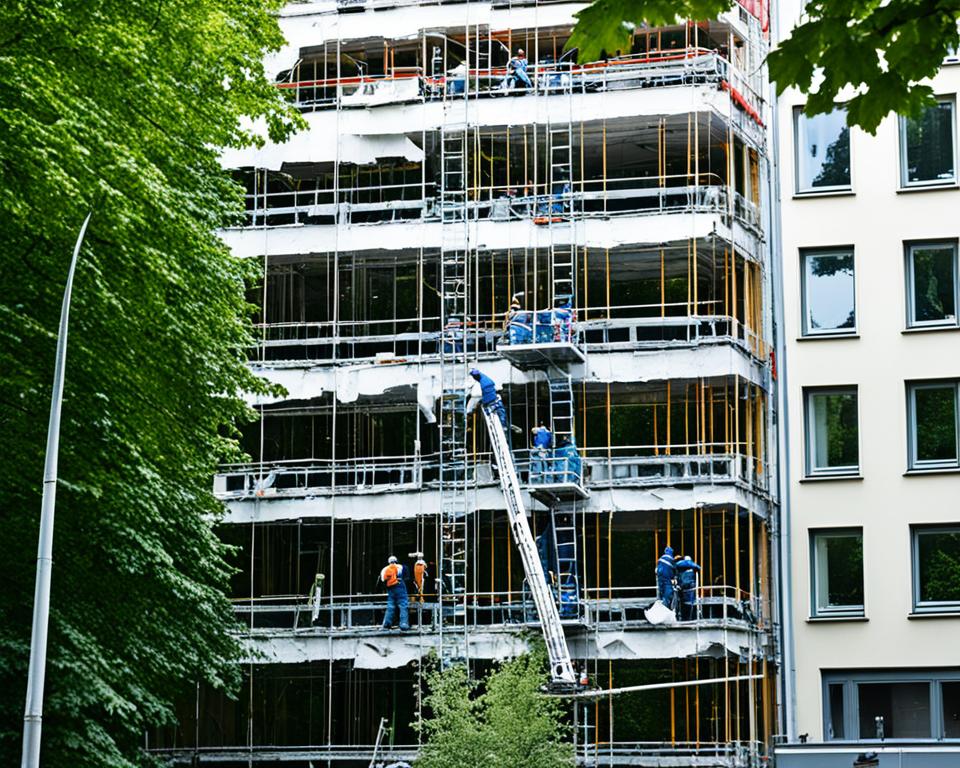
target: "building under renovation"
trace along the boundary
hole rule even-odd
[[[289,44],[267,62],[270,73],[310,125],[286,144],[227,153],[224,160],[247,187],[247,219],[223,235],[236,254],[262,263],[263,279],[250,298],[260,309],[253,369],[285,391],[255,403],[263,418],[244,434],[251,463],[223,467],[214,484],[227,509],[221,536],[239,549],[233,595],[253,649],[238,701],[201,689],[183,713],[181,728],[152,745],[178,762],[196,765],[368,766],[415,759],[425,659],[467,664],[478,674],[525,649],[544,631],[543,593],[577,675],[595,690],[668,683],[654,690],[568,700],[580,765],[758,766],[766,764],[779,718],[776,639],[776,440],[767,223],[768,178],[764,60],[767,37],[765,9],[747,2],[717,19],[654,29],[637,22],[630,46],[588,61],[566,45],[583,3],[510,0],[475,2],[341,1],[289,4],[280,19]],[[650,623],[646,613],[657,596],[656,562],[666,546],[701,565],[695,604],[683,622]],[[386,599],[378,576],[392,554],[411,571],[419,558],[427,564],[421,591],[411,585],[410,631],[382,630]],[[472,368],[496,381],[505,410],[504,451],[480,408],[471,409]],[[542,425],[552,433],[550,445],[531,448],[531,430]],[[518,535],[517,519],[526,520],[531,539]]]

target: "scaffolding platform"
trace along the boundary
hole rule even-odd
[[[522,369],[531,368],[539,368],[551,365],[557,366],[575,363],[584,363],[585,355],[582,349],[572,342],[548,342],[546,343],[509,344],[499,345],[497,349],[501,356],[508,360],[517,367]]]
[[[589,491],[577,482],[571,481],[560,482],[538,483],[528,485],[527,488],[532,498],[549,507],[560,502],[589,499]]]

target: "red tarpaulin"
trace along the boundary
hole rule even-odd
[[[742,7],[749,13],[761,21],[763,31],[767,32],[769,28],[769,0],[737,0],[738,4]]]

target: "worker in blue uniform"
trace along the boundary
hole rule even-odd
[[[697,607],[697,574],[702,568],[688,555],[682,559],[675,562],[675,567],[677,583],[680,596],[680,621],[692,621],[696,619]]]
[[[658,598],[666,607],[673,609],[674,593],[673,581],[675,576],[675,561],[673,555],[673,550],[670,546],[666,546],[663,553],[657,562],[656,571]]]
[[[539,426],[532,429],[532,440],[533,446],[531,452],[530,479],[532,483],[544,482],[549,463],[548,456],[553,443],[553,436],[550,430],[541,422]]]
[[[582,460],[573,435],[566,435],[559,438],[557,446],[554,452],[555,459],[554,466],[555,473],[552,482],[580,484],[582,479]]]
[[[507,84],[512,87],[531,88],[532,84],[528,74],[528,63],[523,49],[518,49],[517,54],[508,61],[507,68]]]
[[[475,381],[479,383],[481,391],[481,404],[487,410],[496,413],[503,427],[505,433],[509,437],[510,429],[505,408],[502,400],[497,393],[497,388],[495,383],[491,378],[475,368],[470,370],[469,374]]]

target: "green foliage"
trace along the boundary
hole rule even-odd
[[[730,0],[597,0],[577,14],[578,23],[567,45],[568,49],[579,48],[579,61],[592,61],[600,58],[601,50],[611,53],[619,49],[625,51],[630,50],[634,29],[644,22],[651,26],[661,26],[674,24],[683,19],[706,19],[715,17],[732,6]]]
[[[948,51],[957,46],[960,2],[951,0],[812,0],[805,7],[806,18],[769,57],[770,76],[781,93],[788,87],[796,87],[809,95],[806,107],[807,114],[829,113],[846,86],[853,86],[858,92],[846,102],[849,123],[874,134],[881,120],[892,111],[917,117],[924,107],[932,103],[932,88],[919,82],[935,75]]]
[[[533,652],[504,663],[488,675],[481,686],[476,682],[469,680],[464,666],[455,666],[441,672],[435,668],[427,677],[428,691],[423,703],[432,715],[425,719],[422,726],[425,743],[416,768],[460,768],[465,765],[510,768],[566,768],[574,764],[573,744],[566,740],[568,730],[564,723],[563,707],[559,700],[543,696],[540,689],[547,681],[545,653],[541,645]]]
[[[804,19],[768,58],[770,75],[780,93],[793,86],[809,95],[805,110],[808,115],[830,112],[846,87],[853,87],[857,93],[846,102],[848,125],[857,125],[874,134],[881,120],[891,111],[916,117],[932,102],[932,89],[921,81],[936,74],[947,52],[957,49],[960,0],[811,0],[806,5]],[[601,50],[628,49],[633,27],[644,20],[652,26],[674,23],[676,19],[710,19],[734,4],[720,0],[598,0],[578,14],[579,22],[568,46],[581,48],[581,60],[596,59]]]
[[[229,578],[224,549],[211,529],[221,509],[211,493],[211,476],[219,460],[237,455],[234,424],[252,416],[238,394],[265,386],[246,369],[245,353],[252,336],[243,290],[253,268],[232,258],[214,232],[242,211],[241,191],[220,168],[214,146],[240,145],[250,138],[240,121],[262,119],[279,140],[298,122],[263,74],[262,56],[283,42],[274,16],[279,0],[107,0],[15,2],[0,5],[0,322],[0,475],[5,494],[0,545],[5,579],[0,598],[0,763],[13,766],[19,760],[45,438],[59,309],[69,260],[80,223],[94,209],[74,285],[61,440],[43,755],[44,766],[140,766],[144,730],[172,719],[172,701],[200,679],[220,687],[237,684],[239,645],[228,631],[236,625],[225,592]]]
[[[485,733],[480,728],[482,706],[477,694],[477,683],[469,679],[466,665],[457,665],[442,671],[434,668],[427,676],[428,692],[424,698],[424,705],[431,715],[423,721],[422,728],[425,744],[417,764],[418,768],[460,768],[465,765],[484,765],[489,755],[491,746]]]

